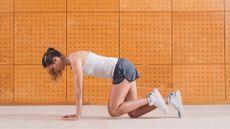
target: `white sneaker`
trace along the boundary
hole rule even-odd
[[[180,92],[178,89],[176,92],[171,92],[168,97],[168,104],[174,107],[175,109],[178,113],[179,118],[183,117],[182,116],[183,110],[183,106],[181,97]]]
[[[160,109],[163,113],[167,113],[168,109],[166,104],[159,91],[155,88],[152,90],[153,91],[149,93],[147,97],[149,105],[150,106],[154,105],[155,106]]]

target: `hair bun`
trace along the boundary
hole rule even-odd
[[[55,49],[50,47],[46,50],[48,51],[46,52],[55,51]]]

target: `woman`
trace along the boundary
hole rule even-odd
[[[79,51],[71,53],[69,56],[65,56],[61,53],[53,48],[48,48],[46,53],[43,54],[42,61],[43,67],[48,70],[48,72],[54,80],[61,76],[62,71],[65,69],[65,66],[70,65],[72,70],[74,74],[74,81],[76,100],[76,113],[72,115],[63,116],[62,120],[77,120],[80,118],[82,107],[82,101],[83,91],[82,93],[83,85],[83,74],[112,79],[112,86],[108,103],[108,110],[109,114],[113,117],[120,116],[127,113],[131,118],[136,118],[141,116],[146,113],[158,108],[165,113],[167,112],[167,107],[166,103],[172,105],[178,112],[180,118],[183,108],[181,98],[179,90],[175,92],[170,93],[168,97],[164,100],[161,95],[159,91],[155,88],[144,98],[137,99],[136,80],[139,76],[138,72],[132,63],[126,59],[123,58],[107,57],[100,55],[87,51]]]

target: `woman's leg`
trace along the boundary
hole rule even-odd
[[[117,116],[124,115],[122,114],[128,113],[138,108],[147,104],[148,104],[147,99],[148,98],[136,99],[135,99],[128,101],[125,102],[125,99],[127,95],[130,90],[130,86],[131,87],[133,82],[128,82],[125,78],[121,83],[117,84],[115,84],[112,86],[110,95],[108,105],[108,111],[110,115],[114,117]]]
[[[150,106],[147,104],[144,105],[128,113],[128,115],[132,118],[136,118],[141,116],[157,108],[157,107],[153,105],[154,106]],[[138,98],[137,96],[136,81],[133,81],[129,91],[125,99],[125,102],[135,100]]]

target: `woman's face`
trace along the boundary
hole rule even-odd
[[[53,60],[53,64],[49,65],[47,68],[48,71],[53,74],[60,75],[65,68],[65,64],[64,57],[54,57]]]

